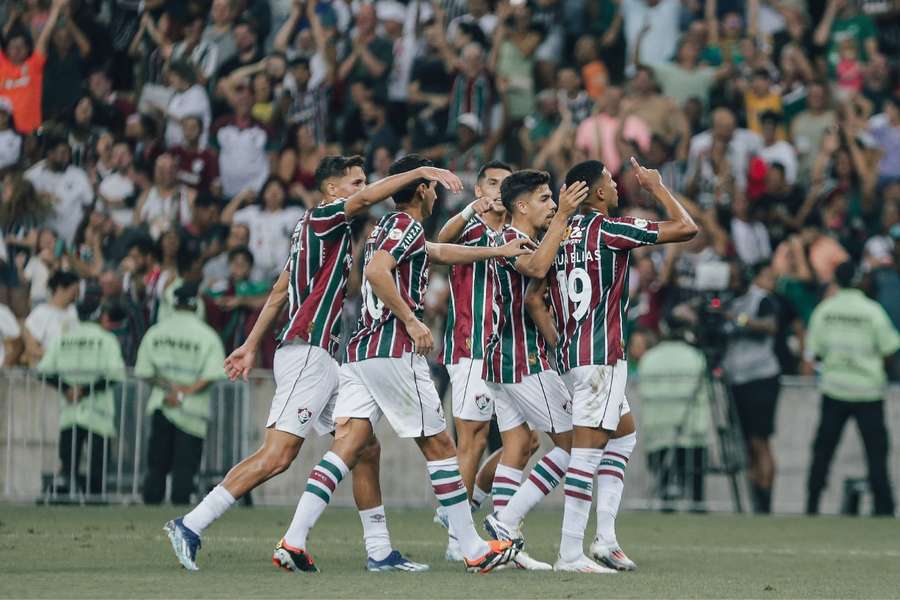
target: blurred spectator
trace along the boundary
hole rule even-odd
[[[177,161],[178,179],[181,183],[190,187],[202,194],[211,193],[217,196],[221,194],[221,183],[219,177],[219,166],[217,153],[212,149],[201,145],[201,137],[203,133],[203,121],[201,116],[195,115],[188,115],[181,119],[181,127],[183,143],[168,150]]]
[[[130,296],[124,293],[123,278],[119,271],[110,269],[105,271],[99,276],[100,293],[100,300],[105,314],[108,320],[104,326],[116,336],[126,365],[133,366],[137,356],[138,347],[146,329],[146,323],[143,311]]]
[[[760,206],[755,202],[752,206],[744,194],[738,194],[733,200],[731,204],[732,217],[730,227],[730,233],[738,257],[744,265],[753,266],[764,262],[768,262],[772,254],[772,248],[766,225],[762,220],[763,213]]]
[[[829,468],[847,420],[852,417],[856,420],[866,455],[869,482],[874,504],[873,511],[875,515],[893,516],[895,507],[888,470],[889,441],[884,418],[884,389],[886,381],[884,362],[900,349],[900,336],[882,307],[854,288],[856,271],[852,263],[846,262],[837,267],[835,278],[839,289],[836,294],[822,302],[812,314],[807,340],[806,359],[811,362],[815,358],[822,360],[819,386],[822,394],[822,412],[814,443],[808,481],[807,514],[818,514],[821,493],[826,486]]]
[[[858,3],[844,0],[827,0],[826,10],[814,33],[814,40],[816,45],[826,47],[828,65],[830,70],[836,70],[841,61],[840,50],[842,41],[847,40],[852,44],[852,48],[862,61],[866,61],[878,55],[878,47],[875,27],[870,17],[861,12]]]
[[[19,354],[21,353],[20,344],[21,328],[14,314],[6,304],[0,303],[0,366],[5,367],[13,366],[18,362]]]
[[[683,160],[687,157],[690,134],[688,124],[679,107],[674,101],[661,95],[653,78],[653,72],[647,66],[638,66],[631,81],[629,93],[623,101],[622,109],[626,114],[635,116],[644,122],[649,128],[652,134],[660,136],[668,143],[677,146],[676,156]],[[647,151],[647,144],[640,147],[642,151]]]
[[[146,224],[152,239],[158,240],[163,233],[187,224],[190,219],[190,207],[196,195],[195,191],[177,181],[177,165],[173,156],[167,153],[157,157],[154,170],[153,185],[142,194],[135,208],[134,215],[134,223]]]
[[[609,83],[609,74],[606,66],[600,59],[595,40],[590,36],[583,36],[577,40],[574,51],[576,61],[579,67],[581,76],[588,94],[595,102],[602,98]]]
[[[830,109],[830,99],[827,85],[817,82],[811,84],[808,89],[806,104],[807,108],[799,113],[791,123],[791,137],[799,157],[801,177],[805,180],[810,176],[814,160],[817,156],[826,133],[835,125],[836,113]]]
[[[450,102],[448,116],[448,132],[451,134],[456,131],[456,122],[459,116],[463,114],[472,113],[476,115],[485,131],[492,131],[491,113],[493,109],[493,86],[490,74],[485,67],[484,47],[472,41],[461,50],[460,61],[450,94]]]
[[[79,99],[86,74],[87,60],[92,51],[91,42],[72,17],[71,0],[64,5],[58,28],[50,24],[52,35],[47,54],[44,69],[44,83],[42,93],[42,118],[45,120],[58,118],[73,107]]]
[[[183,61],[192,67],[191,71],[195,74],[198,82],[202,85],[207,84],[213,77],[219,64],[219,47],[209,40],[203,37],[206,16],[198,12],[189,16],[189,20],[185,25],[183,32],[184,36],[182,40],[171,46],[169,58],[173,65]]]
[[[225,356],[218,334],[194,315],[199,302],[196,285],[184,285],[176,290],[175,314],[170,318],[150,328],[142,341],[135,367],[135,376],[145,379],[153,386],[146,412],[152,419],[147,455],[148,465],[143,487],[143,499],[146,504],[159,504],[164,500],[167,475],[172,474],[171,498],[172,504],[188,504],[195,487],[194,479],[199,469],[210,409],[211,386],[218,379],[224,378],[223,364]]]
[[[270,285],[266,282],[251,280],[254,264],[253,253],[244,245],[228,251],[229,278],[206,290],[208,323],[220,334],[226,352],[230,352],[244,342],[268,296]]]
[[[114,143],[111,150],[111,160],[106,173],[97,173],[100,180],[97,190],[98,198],[108,211],[114,222],[123,227],[132,224],[134,209],[141,194],[140,186],[142,182],[134,166],[134,158],[130,145],[122,140]]]
[[[502,3],[498,5],[498,23],[494,31],[489,65],[496,79],[497,87],[502,99],[506,119],[509,124],[516,125],[534,110],[535,92],[535,83],[533,74],[535,67],[535,52],[544,39],[546,32],[542,27],[532,21],[532,9],[526,2],[514,3]]]
[[[626,56],[629,63],[639,54],[647,65],[669,61],[675,54],[678,38],[679,15],[681,6],[679,0],[621,0],[617,9],[621,11],[626,48]]]
[[[51,342],[72,330],[78,323],[78,317],[75,305],[79,292],[79,278],[71,272],[57,271],[50,278],[48,284],[51,295],[46,302],[36,305],[25,320],[22,332],[25,345],[25,363],[34,367],[40,361]]]
[[[71,164],[71,149],[67,140],[63,138],[51,137],[45,142],[45,159],[39,162],[26,171],[26,177],[40,193],[47,194],[53,207],[54,214],[47,224],[55,230],[67,244],[72,243],[78,225],[83,217],[84,207],[92,203],[94,199],[94,191],[86,172],[82,169]]]
[[[58,446],[61,465],[60,475],[67,482],[63,489],[56,488],[57,493],[83,491],[96,496],[104,492],[105,471],[111,452],[111,440],[116,434],[114,395],[114,384],[123,380],[125,375],[122,353],[116,336],[108,330],[111,324],[109,308],[102,309],[95,299],[78,303],[77,314],[78,320],[71,329],[48,344],[46,351],[37,368],[44,376],[45,383],[59,391],[61,408],[59,418],[60,437]],[[87,476],[81,474],[81,457],[87,444]]]
[[[798,162],[796,152],[791,144],[778,136],[782,119],[779,113],[768,111],[760,114],[760,121],[763,146],[759,151],[759,155],[770,169],[773,164],[781,165],[787,185],[792,185],[797,181],[798,171]]]
[[[747,128],[757,134],[762,135],[763,131],[763,125],[760,117],[765,113],[781,114],[783,109],[781,95],[775,87],[771,73],[765,69],[758,69],[753,72],[752,77],[746,90],[743,95],[744,106]],[[784,138],[784,131],[779,128],[777,135],[779,139]]]
[[[689,177],[697,175],[703,155],[716,154],[715,149],[718,145],[720,157],[725,160],[727,168],[733,178],[735,187],[742,190],[746,188],[747,180],[747,173],[751,157],[759,153],[762,147],[762,138],[757,134],[744,128],[738,128],[734,114],[728,108],[717,108],[712,113],[712,128],[691,138],[687,169]]]
[[[18,164],[22,154],[22,136],[16,131],[12,113],[13,109],[11,101],[6,96],[0,96],[0,173]]]
[[[356,30],[350,34],[352,45],[348,54],[343,58],[337,73],[337,78],[349,86],[360,83],[374,90],[376,98],[384,102],[387,98],[387,77],[393,67],[393,48],[391,42],[376,33],[377,19],[376,10],[374,4],[361,4],[356,14]]]
[[[884,112],[872,118],[869,131],[882,151],[882,155],[878,169],[878,175],[881,182],[900,181],[900,99],[896,96],[887,96],[883,102]]]
[[[94,123],[94,109],[92,99],[87,95],[82,95],[77,101],[71,111],[68,122],[68,142],[71,150],[72,164],[85,170],[96,161],[97,157],[95,152],[96,144],[104,130]]]
[[[716,83],[731,74],[730,66],[723,66],[716,69],[710,66],[700,65],[699,60],[701,49],[694,38],[683,37],[677,52],[677,60],[673,62],[657,62],[652,65],[653,74],[660,85],[662,94],[672,99],[678,106],[682,106],[688,99],[696,97],[700,99],[704,107],[709,105],[711,91]],[[636,59],[640,65],[640,56]]]
[[[24,253],[20,253],[17,257],[16,265],[19,269],[19,281],[29,284],[29,296],[32,307],[44,302],[50,297],[51,290],[49,284],[51,276],[61,265],[61,258],[64,252],[64,242],[58,238],[52,229],[42,228],[36,231],[34,248],[30,257]]]
[[[174,92],[171,97],[167,106],[155,106],[163,115],[166,121],[165,136],[166,147],[170,148],[183,145],[186,141],[182,128],[182,119],[191,116],[199,119],[202,127],[198,144],[200,148],[205,148],[208,140],[208,134],[211,121],[211,108],[205,89],[197,82],[196,73],[194,67],[186,62],[178,61],[171,63],[168,68],[168,82]]]
[[[203,268],[203,289],[221,288],[229,276],[228,253],[232,250],[239,247],[248,247],[250,240],[250,230],[247,225],[235,223],[230,228],[226,237],[224,247],[218,254],[207,261]]]
[[[203,31],[202,41],[208,44],[214,49],[216,58],[213,69],[214,73],[226,61],[231,59],[237,52],[237,48],[234,33],[232,29],[232,24],[237,15],[236,4],[233,0],[213,0],[209,14],[210,22]]]
[[[575,137],[575,145],[578,151],[578,160],[596,159],[601,161],[613,175],[617,175],[621,169],[624,159],[632,155],[630,142],[645,150],[649,147],[651,136],[650,130],[642,120],[631,114],[623,114],[621,108],[623,93],[619,87],[611,87],[606,90],[600,103],[598,112],[593,116],[583,121],[578,127]]]

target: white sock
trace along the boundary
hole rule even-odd
[[[427,468],[434,493],[447,515],[451,534],[457,538],[462,552],[465,557],[471,560],[479,558],[489,551],[489,546],[478,534],[475,529],[465,487],[459,473],[458,462],[456,457],[446,459],[427,462]]]
[[[617,543],[615,529],[615,521],[620,504],[624,488],[624,477],[625,469],[636,444],[636,434],[632,433],[617,439],[609,439],[602,458],[598,466],[596,490],[597,538],[606,543],[611,544]]]
[[[476,483],[473,487],[472,499],[471,500],[472,511],[477,512],[480,508],[485,499],[488,497],[488,492],[480,488]]]
[[[224,514],[234,503],[235,499],[228,490],[220,484],[207,494],[201,502],[191,511],[183,517],[183,522],[186,527],[198,535],[201,535],[204,530],[214,521]]]
[[[284,537],[284,541],[290,546],[297,549],[305,549],[308,534],[330,501],[336,487],[346,476],[349,470],[341,458],[329,450],[312,470],[308,479],[305,491],[301,497],[291,523]]]
[[[559,554],[563,560],[572,561],[580,557],[584,552],[583,542],[585,529],[588,521],[591,507],[593,478],[603,453],[603,449],[579,448],[573,448],[568,468],[566,472],[564,488],[565,492],[565,500],[561,540]]]
[[[359,513],[363,528],[364,539],[368,557],[377,561],[384,560],[393,551],[386,522],[386,515],[383,505],[370,509],[364,510],[360,510]]]
[[[492,497],[493,509],[496,513],[506,507],[509,501],[518,490],[523,476],[523,471],[500,463],[497,465],[492,485]]]
[[[569,453],[559,447],[555,447],[541,458],[535,466],[525,481],[503,509],[498,512],[498,518],[504,523],[513,527],[517,527],[531,509],[556,488],[560,481],[564,476],[570,460]]]

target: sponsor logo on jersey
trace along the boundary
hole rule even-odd
[[[393,228],[387,235],[388,239],[395,241],[400,240],[403,236],[403,231],[399,228]]]

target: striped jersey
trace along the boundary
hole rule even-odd
[[[291,239],[289,257],[284,268],[289,274],[289,320],[279,336],[281,344],[298,338],[327,350],[334,356],[337,352],[340,340],[341,313],[346,290],[346,283],[352,260],[350,228],[345,210],[346,200],[342,199],[335,202],[317,207],[307,212],[294,228]]]
[[[548,274],[551,304],[560,338],[557,350],[557,367],[561,373],[578,366],[614,364],[625,357],[623,327],[628,301],[629,251],[637,246],[655,244],[658,238],[659,224],[634,217],[612,218],[596,211],[574,216],[569,222],[567,235]]]
[[[365,267],[379,249],[388,252],[396,261],[393,277],[401,297],[421,321],[424,314],[424,301],[428,279],[429,267],[424,231],[421,223],[403,212],[390,212],[383,216],[367,240],[365,250]],[[404,326],[373,292],[370,284],[364,276],[362,308],[356,331],[347,344],[346,358],[349,363],[377,357],[400,358],[406,352],[412,352],[415,347]]]
[[[442,353],[439,359],[445,364],[457,364],[461,358],[482,359],[493,325],[493,312],[492,308],[494,289],[493,261],[488,260],[467,264],[453,265],[450,270],[450,302],[447,315]],[[497,245],[498,234],[477,215],[470,220],[457,242],[462,245],[483,247]]]
[[[516,269],[516,258],[495,258],[494,294],[495,326],[485,351],[483,373],[485,381],[499,383],[516,383],[529,374],[538,373],[551,368],[547,355],[547,345],[526,309],[525,294],[530,279]],[[510,226],[504,229],[500,242],[505,244],[520,238],[528,239],[527,235]]]

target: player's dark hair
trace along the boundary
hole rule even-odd
[[[477,174],[476,181],[481,181],[486,175],[486,171],[492,169],[496,169],[508,171],[509,173],[513,173],[513,168],[508,164],[499,160],[492,160],[482,165]]]
[[[65,288],[79,283],[80,279],[75,273],[68,271],[57,270],[50,277],[47,284],[51,293],[61,288]]]
[[[388,171],[388,175],[393,175],[408,172],[423,166],[432,166],[433,162],[429,159],[419,154],[409,154],[394,162],[390,167]],[[410,203],[415,196],[416,191],[419,185],[428,184],[428,180],[420,178],[394,193],[392,197],[396,204],[403,205]]]
[[[542,185],[549,184],[550,176],[548,172],[532,169],[525,169],[513,173],[503,180],[500,188],[501,200],[507,211],[511,213],[515,202],[521,195],[530,193]]]
[[[323,192],[322,187],[327,179],[343,177],[351,168],[356,167],[364,168],[365,161],[363,157],[357,155],[351,156],[338,156],[332,155],[323,158],[317,167],[314,175],[316,188]]]
[[[248,262],[251,267],[254,265],[254,258],[252,253],[248,247],[241,245],[243,246],[238,246],[230,250],[227,257],[229,264],[234,258],[239,256],[245,258]]]
[[[600,183],[605,166],[601,161],[595,160],[588,160],[577,164],[568,171],[565,177],[565,185],[568,187],[580,181],[587,185],[591,194],[596,187]]]

